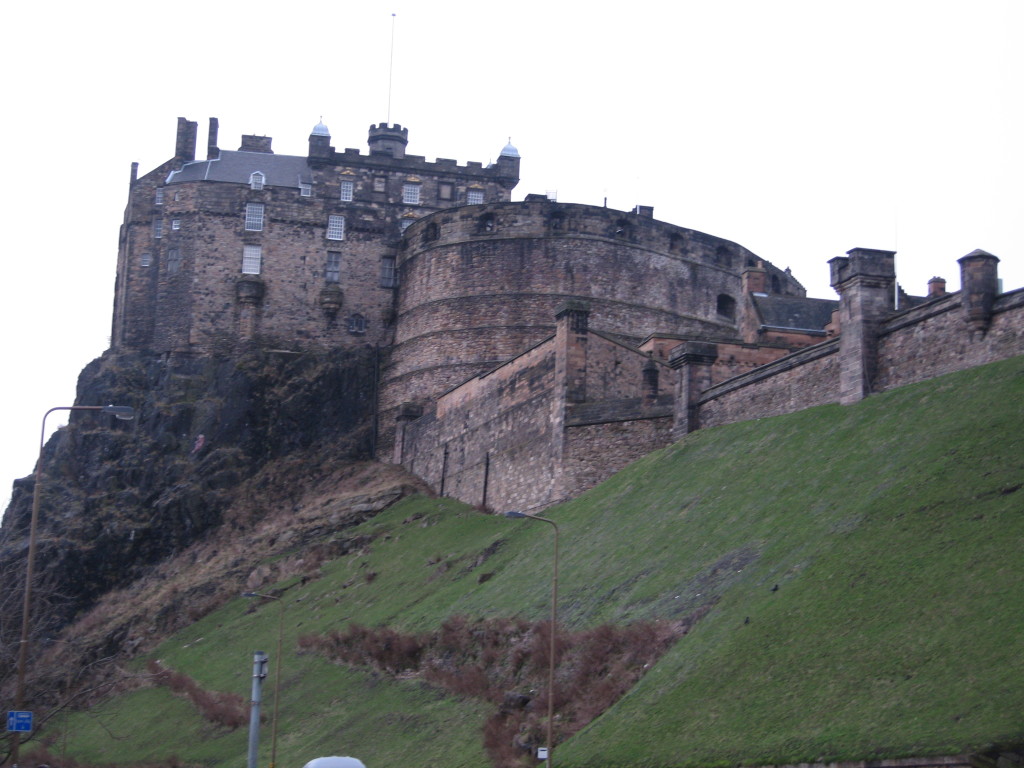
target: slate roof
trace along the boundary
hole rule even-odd
[[[229,151],[221,150],[219,159],[198,161],[185,164],[180,170],[170,172],[166,184],[197,181],[207,181],[249,184],[251,173],[259,171],[265,175],[265,185],[298,188],[299,183],[312,183],[312,176],[305,157],[246,151]]]
[[[822,331],[830,321],[832,313],[839,305],[838,300],[805,298],[777,295],[758,296],[752,295],[753,302],[760,318],[762,326],[778,329],[808,331]]]

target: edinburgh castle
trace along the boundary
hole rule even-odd
[[[536,509],[577,494],[641,456],[695,429],[835,402],[850,403],[882,390],[1024,352],[1024,291],[1000,292],[996,256],[978,250],[960,259],[962,290],[947,294],[944,280],[934,277],[923,296],[911,296],[896,284],[895,253],[858,247],[828,263],[839,300],[808,298],[797,278],[729,240],[658,221],[649,206],[626,211],[556,202],[532,193],[513,203],[521,156],[510,142],[491,165],[406,154],[409,130],[397,125],[371,125],[368,152],[334,148],[326,125],[312,129],[307,157],[274,155],[270,137],[244,136],[237,152],[218,148],[217,119],[210,120],[205,160],[196,160],[197,124],[179,117],[174,157],[141,177],[133,166],[129,199],[120,236],[111,348],[156,353],[170,359],[226,354],[251,346],[288,353],[358,347],[375,349],[374,450],[378,458],[402,464],[444,494],[493,510]]]

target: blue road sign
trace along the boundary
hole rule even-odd
[[[33,713],[30,711],[8,711],[7,724],[7,731],[12,732],[29,732],[33,730]]]

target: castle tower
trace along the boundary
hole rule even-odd
[[[408,143],[408,128],[404,128],[397,123],[392,126],[385,123],[370,126],[368,143],[371,154],[379,153],[388,154],[397,159],[405,158],[405,149]]]

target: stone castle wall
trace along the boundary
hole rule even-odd
[[[387,423],[402,402],[425,402],[472,376],[488,370],[546,338],[554,331],[554,314],[565,300],[583,300],[589,304],[592,325],[636,344],[654,329],[695,336],[736,337],[736,318],[719,314],[721,295],[739,301],[742,270],[759,260],[745,248],[728,241],[654,220],[649,216],[590,206],[562,204],[532,197],[523,202],[469,206],[438,212],[413,224],[407,231],[399,257],[401,277],[394,340],[383,366],[380,405],[383,423]],[[781,293],[803,297],[804,289],[791,275],[768,264],[764,269]]]
[[[778,346],[734,342],[680,341],[665,362],[660,357],[673,340],[667,336],[650,337],[641,350],[589,325],[595,316],[576,301],[560,312],[555,333],[526,353],[441,395],[427,416],[408,425],[405,451],[399,460],[445,494],[501,511],[512,509],[531,511],[578,495],[635,460],[693,430],[788,413],[818,405],[842,402],[850,378],[865,380],[867,392],[877,392],[954,371],[1024,353],[1024,289],[996,297],[994,272],[986,278],[989,286],[935,297],[907,310],[884,309],[892,295],[891,254],[856,249],[840,274],[843,286],[840,312],[848,319],[839,336],[790,353]],[[994,257],[965,257],[964,270]],[[844,345],[842,333],[854,335],[856,343]],[[854,327],[855,323],[868,323],[870,334]],[[863,378],[869,364],[876,373],[869,379]]]
[[[962,292],[934,300],[911,310],[888,322],[879,341],[879,370],[876,385],[878,392],[1024,353],[1024,288],[996,297],[992,307],[991,324],[983,333],[972,329],[968,324]]]

